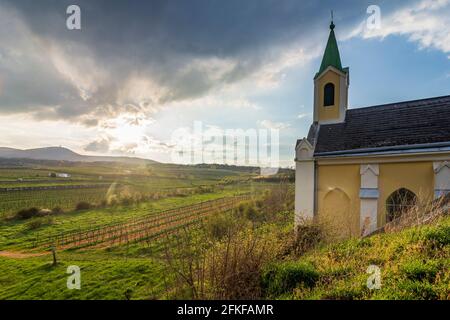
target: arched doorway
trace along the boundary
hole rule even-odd
[[[417,204],[417,196],[411,191],[405,188],[400,188],[392,193],[386,200],[386,210],[387,214],[386,218],[386,222],[390,222],[399,217],[403,214],[408,211]]]

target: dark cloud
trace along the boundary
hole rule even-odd
[[[159,104],[202,96],[211,89],[244,79],[257,71],[293,45],[302,46],[308,49],[317,44],[316,38],[323,39],[329,19],[329,10],[334,8],[337,27],[343,32],[363,19],[367,7],[371,1],[341,1],[338,5],[333,1],[263,0],[218,0],[162,1],[62,0],[21,1],[1,0],[0,4],[2,25],[0,39],[0,113],[31,112],[39,119],[72,119],[92,127],[100,118],[114,116],[122,112],[151,114]],[[65,28],[66,7],[75,3],[82,8],[82,31],[70,31]],[[401,1],[382,1],[378,4],[385,10],[401,5]],[[144,82],[150,78],[151,84]]]

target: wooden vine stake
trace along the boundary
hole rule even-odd
[[[53,261],[52,266],[56,266],[57,264],[56,248],[54,244],[51,248],[53,259]]]

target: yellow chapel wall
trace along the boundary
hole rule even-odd
[[[336,237],[346,237],[359,234],[359,224],[360,202],[359,196],[360,182],[360,164],[352,164],[350,165],[318,165],[317,170],[317,216],[319,221],[325,224]]]
[[[340,117],[339,111],[340,91],[340,77],[335,71],[329,70],[319,79],[317,84],[319,89],[318,92],[319,102],[318,109],[319,121],[325,121],[337,119]],[[324,107],[324,88],[327,83],[333,83],[335,87],[335,94],[334,105]]]
[[[359,196],[361,180],[360,171],[360,164],[331,164],[317,165],[317,209],[316,211],[319,221],[325,222],[339,236],[345,237],[350,235],[355,236],[360,236],[360,198]],[[400,188],[407,188],[416,194],[422,204],[434,198],[434,174],[432,161],[417,162],[387,163],[379,163],[378,191],[379,189],[377,226],[380,227],[384,225],[386,221],[386,201],[390,194]],[[370,163],[377,163],[377,159],[373,159]]]
[[[425,204],[434,198],[434,179],[433,162],[428,161],[426,162],[414,162],[392,163],[383,163],[379,165],[379,175],[378,179],[379,189],[378,214],[378,227],[383,226],[386,222],[386,200],[393,192],[401,188],[406,188],[415,193],[421,204]]]

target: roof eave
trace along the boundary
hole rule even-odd
[[[322,152],[314,153],[314,158],[339,157],[364,156],[382,155],[391,154],[407,154],[429,152],[435,152],[450,151],[450,141],[446,142],[443,142],[424,144],[405,145],[385,147],[371,148],[366,148],[347,150],[343,150],[327,152]]]
[[[330,70],[335,72],[340,75],[345,76],[348,74],[349,68],[349,67],[342,68],[342,70],[330,65],[326,68],[320,73],[319,72],[315,74],[314,79],[315,80],[316,80],[322,77],[326,72]]]

